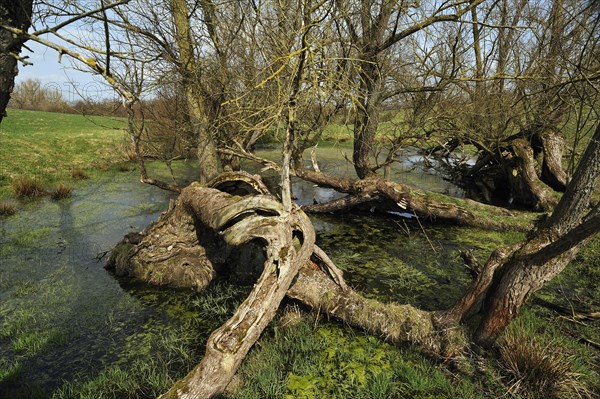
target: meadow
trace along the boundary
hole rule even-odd
[[[11,185],[20,179],[35,179],[45,190],[51,190],[61,183],[72,184],[73,180],[82,179],[113,164],[125,159],[123,149],[127,139],[123,130],[127,121],[121,118],[115,118],[12,109],[7,109],[7,116],[0,126],[0,200],[5,200],[14,195]]]

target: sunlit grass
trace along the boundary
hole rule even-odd
[[[395,347],[371,336],[335,325],[315,323],[314,315],[307,315],[289,324],[284,324],[285,316],[276,323],[271,334],[263,338],[246,360],[227,394],[227,398],[314,398],[349,399],[421,397],[450,398],[485,398],[479,386],[465,379],[457,382],[451,373],[446,372],[443,365],[437,365],[420,354],[416,349]]]
[[[565,338],[559,331],[555,324],[541,318],[531,309],[524,309],[516,320],[512,322],[498,342],[500,354],[499,361],[499,369],[505,385],[513,396],[521,396],[527,398],[586,398],[591,397],[592,386],[597,379],[598,375],[593,369],[593,355],[575,342]]]
[[[124,139],[125,121],[121,118],[116,118],[8,109],[8,117],[4,118],[0,127],[0,198],[9,196],[11,183],[21,176],[39,181],[42,186],[50,186],[61,180],[72,178],[80,179],[83,175],[78,171],[116,162],[123,158],[120,149]]]

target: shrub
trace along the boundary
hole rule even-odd
[[[555,342],[551,341],[545,343],[539,338],[527,334],[524,328],[519,326],[516,320],[517,325],[506,332],[500,343],[500,362],[511,394],[530,398],[565,398],[584,397],[588,396],[588,391],[581,381],[581,375],[574,371],[573,356],[566,355],[566,350]]]
[[[71,169],[71,173],[70,173],[72,178],[77,180],[81,180],[88,179],[88,176],[86,172],[81,168],[75,167]]]
[[[15,205],[10,203],[2,202],[0,202],[0,216],[7,216],[15,214],[17,209]]]
[[[42,196],[48,193],[43,187],[41,183],[38,179],[25,176],[21,176],[12,181],[12,190],[15,197],[20,198],[33,198]]]
[[[51,192],[50,195],[53,200],[58,200],[70,197],[72,194],[72,188],[64,183],[60,183],[55,190],[55,191]]]

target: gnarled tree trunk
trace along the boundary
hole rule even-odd
[[[126,264],[135,265],[135,258],[144,252],[144,239],[149,236],[160,238],[163,232],[182,235],[185,244],[195,241],[189,231],[199,228],[209,228],[222,237],[226,244],[236,246],[258,240],[264,249],[264,265],[262,273],[250,295],[238,309],[233,317],[209,337],[203,361],[165,394],[164,398],[209,398],[223,391],[246,354],[273,316],[283,297],[287,295],[341,320],[397,342],[414,342],[432,354],[456,357],[467,344],[461,328],[454,327],[483,303],[483,318],[475,334],[476,341],[485,346],[490,346],[515,316],[528,297],[564,268],[583,244],[600,231],[600,204],[584,215],[600,175],[600,125],[595,133],[565,194],[547,223],[522,244],[493,253],[466,294],[454,307],[444,312],[426,312],[407,305],[385,304],[366,299],[346,286],[340,272],[314,244],[314,232],[306,215],[296,208],[289,212],[273,197],[263,194],[262,186],[239,191],[234,173],[214,184],[221,190],[194,184],[184,189],[174,208],[164,215],[160,222],[150,227],[136,243],[128,242],[128,250],[110,258],[121,263],[116,269],[127,270]],[[190,215],[180,232],[168,220],[178,214],[177,207]],[[203,254],[196,261],[209,280],[216,269],[212,264],[202,262]],[[395,189],[380,182],[379,193]],[[244,196],[232,195],[222,190],[250,193]],[[166,238],[160,245],[176,242]],[[193,279],[184,279],[184,284],[192,284]],[[152,273],[142,273],[138,277],[145,278]],[[170,244],[166,251],[173,251],[174,245]],[[245,175],[240,181],[253,179]]]
[[[449,310],[438,315],[440,321],[446,323],[459,322],[475,311],[478,305],[483,304],[483,317],[475,333],[475,341],[484,346],[490,346],[516,316],[522,306],[530,296],[565,268],[585,243],[600,231],[600,203],[587,213],[591,196],[600,178],[600,124],[594,134],[565,193],[547,222],[529,237],[524,243],[496,251],[487,262],[465,295]]]
[[[462,329],[437,330],[432,312],[423,311],[409,305],[386,304],[364,298],[346,285],[340,271],[318,247],[314,246],[314,232],[306,215],[296,207],[288,217],[283,217],[283,206],[272,197],[264,194],[264,187],[261,183],[253,184],[251,175],[230,173],[212,182],[219,190],[194,184],[182,190],[181,195],[161,217],[159,221],[138,235],[128,235],[113,252],[108,266],[122,275],[128,275],[153,284],[195,288],[199,292],[219,273],[224,272],[223,263],[232,261],[225,256],[215,257],[210,245],[226,254],[234,253],[232,248],[247,243],[251,243],[250,252],[264,247],[264,256],[255,258],[265,261],[262,273],[252,291],[233,317],[209,337],[204,360],[183,379],[174,385],[164,398],[209,398],[223,391],[244,357],[278,309],[281,299],[286,295],[343,321],[396,342],[409,342],[419,344],[429,353],[447,358],[459,355],[466,343]],[[224,191],[250,194],[243,196],[233,196]],[[216,233],[212,236],[204,229]],[[192,252],[190,247],[199,247]]]

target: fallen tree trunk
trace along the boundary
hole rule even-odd
[[[363,329],[372,334],[377,335],[388,341],[398,343],[410,343],[418,345],[427,353],[433,356],[447,359],[456,357],[462,354],[467,344],[463,330],[455,325],[449,328],[438,328],[434,312],[425,311],[406,304],[384,303],[371,299],[367,299],[352,289],[344,289],[334,281],[314,263],[309,263],[300,268],[298,277],[288,291],[288,296],[341,321],[349,325]]]
[[[234,247],[250,242],[249,252],[265,247],[264,258],[254,257],[264,261],[262,273],[249,296],[236,311],[235,315],[209,336],[203,361],[165,394],[162,398],[210,398],[223,391],[237,369],[241,361],[273,317],[282,299],[286,295],[335,318],[395,342],[410,342],[420,345],[430,354],[447,358],[459,355],[466,344],[462,328],[438,329],[434,322],[434,313],[420,310],[410,305],[386,304],[365,298],[348,287],[343,279],[342,274],[324,252],[314,245],[314,231],[309,220],[301,210],[295,209],[288,218],[282,218],[282,205],[274,198],[247,187],[241,191],[251,191],[252,195],[242,197],[196,184],[183,189],[180,196],[162,216],[159,221],[140,234],[127,236],[114,250],[106,267],[123,274],[154,284],[194,288],[200,292],[217,274],[225,271],[223,264],[232,261],[228,256],[215,257],[211,250],[203,247],[207,243],[232,256]],[[230,174],[227,179],[222,177],[214,184],[232,192],[241,189],[234,182],[235,174]],[[199,230],[210,230],[216,233],[211,236]],[[191,245],[198,247],[194,252],[188,252]],[[166,276],[170,267],[177,271]],[[212,240],[197,239],[208,235]],[[166,262],[170,254],[173,262]],[[256,245],[258,239],[262,245]]]
[[[181,202],[204,224],[223,235],[224,239],[229,245],[238,246],[255,239],[264,241],[266,254],[263,272],[248,297],[238,308],[233,316],[222,326],[211,334],[206,345],[206,352],[202,362],[185,377],[174,385],[162,398],[210,398],[223,391],[235,373],[244,357],[274,316],[300,266],[307,262],[313,251],[315,235],[311,223],[303,212],[296,210],[288,216],[283,215],[283,206],[272,197],[255,195],[242,198],[232,196],[223,192],[195,184],[182,191]]]
[[[375,175],[362,179],[353,179],[335,176],[318,171],[312,171],[304,168],[302,158],[298,158],[297,153],[294,162],[293,174],[299,178],[325,188],[333,189],[348,196],[330,202],[303,206],[303,210],[310,213],[317,213],[347,211],[364,204],[373,205],[384,205],[386,211],[407,212],[426,219],[495,230],[512,229],[523,231],[531,230],[538,215],[516,211],[477,202],[469,199],[452,197],[442,194],[418,189],[409,185],[391,181]],[[257,156],[242,149],[220,149],[221,153],[245,158],[260,164],[269,169],[280,171],[281,167],[277,163]]]
[[[303,209],[308,212],[327,212],[347,210],[364,203],[386,199],[391,210],[401,212],[410,212],[421,218],[487,229],[500,230],[510,228],[518,230],[530,230],[533,225],[533,217],[522,212],[510,211],[506,209],[480,203],[467,199],[455,198],[440,194],[417,189],[408,185],[377,177],[372,177],[361,180],[343,179],[327,175],[323,173],[304,170],[296,171],[297,176],[321,186],[327,187],[349,194],[348,196],[328,203],[304,206]]]

